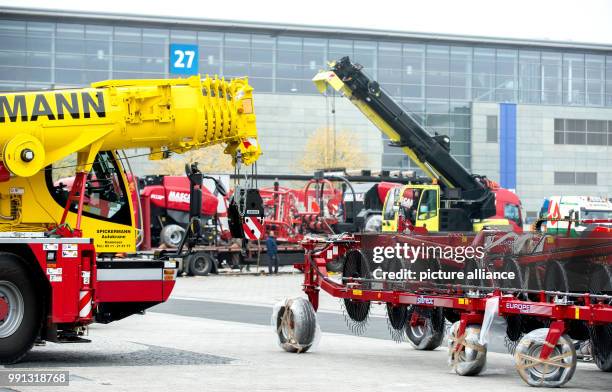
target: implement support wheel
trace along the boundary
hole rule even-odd
[[[272,316],[280,346],[287,352],[298,353],[303,353],[309,350],[315,341],[317,326],[315,312],[310,302],[303,298],[294,298],[285,300],[284,305],[280,306],[277,313]]]
[[[440,346],[443,340],[445,331],[445,322],[442,308],[424,308],[416,306],[412,306],[408,309],[405,329],[406,337],[415,349],[427,351],[435,349]]]
[[[523,380],[531,386],[560,387],[569,381],[572,377],[576,368],[577,358],[573,340],[567,335],[561,335],[554,346],[546,341],[549,334],[549,328],[541,328],[532,331],[524,336],[516,347],[515,356],[516,369]],[[540,358],[540,354],[545,347],[552,347],[550,355],[545,359]]]
[[[451,327],[448,345],[449,365],[454,369],[457,374],[464,376],[476,376],[484,370],[486,363],[486,358],[487,348],[479,343],[480,329],[480,325],[473,324],[467,325],[463,333],[459,333],[460,326],[460,322],[456,322]]]

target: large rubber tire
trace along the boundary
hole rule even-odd
[[[203,252],[199,252],[190,256],[189,264],[189,268],[190,274],[197,276],[207,276],[211,271],[213,266],[214,260],[213,256],[208,253]]]
[[[445,320],[442,308],[421,308],[413,306],[408,309],[407,318],[405,330],[406,336],[414,348],[418,350],[429,351],[433,350],[440,346],[444,338],[445,328]],[[419,324],[413,325],[412,321],[414,312],[417,312],[419,318],[421,319]]]
[[[605,372],[612,372],[612,325],[606,324],[608,325],[595,325],[590,328],[590,333],[591,349],[594,361],[599,369]]]
[[[448,347],[449,363],[456,373],[462,376],[476,376],[484,370],[486,363],[486,359],[487,347],[479,344],[480,325],[467,325],[463,336],[458,336],[457,332],[461,322],[456,322],[451,327],[448,342]],[[460,347],[459,351],[456,347]]]
[[[8,313],[0,323],[0,364],[12,364],[23,358],[33,345],[40,329],[42,320],[42,313],[41,309],[42,301],[37,293],[31,273],[25,265],[25,260],[13,254],[0,252],[0,295],[9,306]]]
[[[612,325],[606,324],[604,325],[592,325],[589,329],[591,348],[593,359],[599,369],[605,372],[612,372]],[[590,285],[591,293],[596,294],[611,294],[612,270],[611,266],[602,266],[593,270],[590,279]],[[608,305],[612,304],[608,301]]]
[[[160,242],[168,247],[173,248],[178,248],[182,240],[185,235],[185,229],[178,225],[174,224],[170,224],[163,227],[160,233]]]
[[[315,340],[317,328],[315,312],[311,304],[307,299],[301,298],[287,299],[285,304],[281,306],[277,313],[275,322],[276,330],[280,345],[285,351],[293,353],[305,353],[311,348]]]
[[[569,381],[572,377],[576,368],[577,358],[574,343],[568,335],[562,335],[559,339],[547,361],[538,360],[542,348],[547,344],[546,339],[548,332],[548,328],[541,328],[532,331],[524,336],[520,341],[516,348],[515,355],[515,362],[517,371],[523,380],[531,386],[560,387]]]
[[[570,285],[564,264],[558,261],[552,261],[547,264],[544,281],[544,286],[545,290],[550,291],[570,292]],[[568,335],[573,339],[582,341],[590,338],[589,334],[589,330],[586,322],[579,320],[568,320],[566,324],[566,330]]]

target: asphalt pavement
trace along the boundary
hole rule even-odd
[[[90,344],[49,344],[34,349],[21,363],[0,370],[66,370],[70,372],[70,385],[66,387],[14,387],[9,390],[30,391],[205,391],[360,391],[365,390],[388,391],[412,390],[425,391],[461,390],[480,391],[502,390],[506,392],[532,390],[517,375],[512,358],[500,342],[502,323],[495,326],[487,359],[487,369],[478,377],[460,377],[447,366],[447,355],[445,346],[430,352],[416,351],[407,343],[396,343],[390,339],[382,305],[374,307],[364,336],[353,336],[347,327],[338,300],[322,293],[318,318],[323,335],[317,346],[305,354],[286,353],[277,346],[270,320],[272,305],[286,297],[301,296],[301,274],[286,274],[279,276],[214,276],[179,279],[171,301],[150,310],[144,315],[133,316],[107,325],[93,325],[89,331]],[[564,390],[609,391],[612,384],[612,374],[600,372],[592,363],[579,363],[573,379],[565,386]]]

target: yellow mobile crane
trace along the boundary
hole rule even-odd
[[[484,227],[497,226],[511,227],[508,219],[496,219],[496,185],[482,176],[475,175],[466,170],[450,153],[450,138],[445,135],[431,135],[378,84],[362,71],[362,66],[351,62],[348,56],[330,64],[330,70],[321,72],[312,79],[320,92],[325,92],[328,86],[346,96],[378,129],[389,137],[392,146],[399,147],[428,177],[427,181],[422,180],[390,190],[387,194],[383,210],[382,231],[389,232],[404,231],[407,227],[412,231],[481,231]]]
[[[90,88],[37,92],[19,92],[0,95],[0,364],[18,361],[32,346],[35,339],[67,342],[80,341],[83,328],[93,321],[106,322],[117,320],[166,300],[172,290],[176,273],[174,257],[180,258],[183,245],[177,254],[162,254],[153,260],[128,262],[97,260],[96,253],[135,252],[137,227],[128,178],[127,156],[118,154],[119,149],[148,148],[150,159],[163,159],[172,154],[222,143],[236,165],[254,163],[261,154],[257,136],[252,90],[246,78],[229,80],[195,76],[185,79],[161,80],[116,80],[94,83]],[[191,216],[196,218],[201,207],[201,190],[202,174],[193,165],[187,169],[191,184]],[[237,213],[256,215],[252,206],[245,208],[243,199]],[[73,173],[72,185],[58,179],[67,170]],[[190,227],[197,236],[197,219],[193,219]]]

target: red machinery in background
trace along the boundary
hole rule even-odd
[[[151,175],[139,178],[140,200],[142,211],[142,241],[139,248],[144,251],[163,245],[167,247],[177,247],[184,235],[186,227],[189,221],[189,182],[186,177],[176,176]],[[227,199],[216,192],[212,192],[205,187],[202,191],[202,204],[201,211],[204,223],[204,227],[208,234],[204,237],[209,243],[213,243],[217,234],[228,234],[227,223]],[[225,216],[225,227],[222,226],[221,220]]]
[[[415,179],[413,172],[392,173],[385,171],[375,176],[369,171],[364,170],[358,175],[343,173],[333,173],[317,172],[314,176],[298,175],[257,175],[259,180],[274,180],[274,186],[260,188],[260,193],[264,201],[265,211],[264,223],[267,233],[274,231],[278,242],[298,244],[306,234],[331,234],[343,232],[378,231],[382,208],[387,194],[389,190]],[[292,188],[281,186],[279,180],[296,181],[306,181],[303,188]]]

